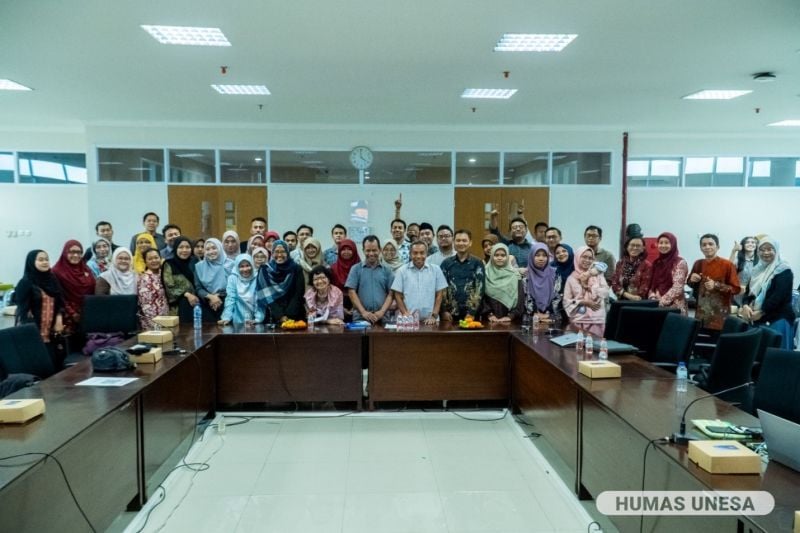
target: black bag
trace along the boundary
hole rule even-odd
[[[93,370],[99,372],[115,372],[129,370],[136,368],[136,364],[131,361],[127,353],[117,348],[111,347],[106,347],[94,351],[92,355],[92,360]]]
[[[54,334],[51,341],[52,345],[52,354],[54,366],[57,372],[64,367],[64,363],[70,352],[69,347],[69,335],[60,334]]]

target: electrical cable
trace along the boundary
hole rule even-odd
[[[1,458],[0,457],[0,462],[11,459],[29,456],[43,456],[45,460],[49,458],[55,462],[59,469],[62,477],[67,487],[69,493],[76,507],[87,524],[93,533],[96,533],[96,530],[78,501],[76,496],[67,477],[62,464],[56,457],[49,453],[43,452],[28,452]],[[8,467],[23,466],[19,464],[7,465],[0,464],[0,467]],[[35,461],[30,464],[35,464],[42,461]]]
[[[646,463],[648,452],[651,446],[655,446],[655,444],[660,443],[669,443],[669,437],[663,437],[650,440],[644,449],[642,469],[641,492],[643,493],[645,489],[646,469]],[[643,531],[643,524],[644,514],[641,514],[640,517],[639,532],[642,533]]]

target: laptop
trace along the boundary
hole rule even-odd
[[[759,409],[757,411],[761,425],[764,439],[767,444],[768,459],[773,460],[800,472],[800,436],[800,425],[791,421]]]

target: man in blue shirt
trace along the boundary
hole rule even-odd
[[[401,267],[396,273],[392,288],[399,311],[405,315],[409,315],[416,309],[419,313],[419,317],[429,325],[434,325],[438,320],[444,292],[447,287],[447,282],[439,266],[427,264],[427,245],[422,241],[415,241],[411,246],[411,262]]]
[[[374,324],[381,320],[392,304],[393,299],[391,289],[394,278],[393,270],[380,262],[380,253],[381,247],[379,239],[374,235],[369,235],[363,239],[362,248],[365,260],[352,268],[349,273],[345,285],[354,308],[354,320],[366,320]]]

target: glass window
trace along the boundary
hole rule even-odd
[[[460,152],[456,154],[456,183],[463,185],[492,185],[499,186],[500,182],[500,156],[499,152]]]
[[[33,153],[21,152],[18,154],[20,183],[80,183],[85,184],[87,180],[86,171],[85,154],[67,153]]]
[[[14,183],[14,157],[13,153],[7,152],[0,152],[0,183]]]
[[[681,176],[682,158],[637,158],[628,160],[627,164],[628,184],[632,187],[676,187],[680,186]]]
[[[359,173],[351,164],[349,158],[349,151],[270,151],[270,178],[272,183],[316,183],[339,184],[357,184],[359,180]]]
[[[374,160],[370,168],[364,171],[365,184],[451,184],[451,152],[384,152],[374,152]]]
[[[220,150],[219,154],[220,160],[220,179],[221,183],[246,183],[261,184],[266,183],[266,152],[263,150]]]
[[[752,187],[789,187],[800,186],[800,158],[792,157],[772,158],[754,157],[749,159],[749,176],[748,185]]]
[[[503,180],[504,185],[525,185],[527,186],[548,185],[548,165],[549,153],[521,153],[505,152],[504,157]]]
[[[170,174],[169,183],[216,183],[216,166],[214,150],[174,149],[169,149],[169,156]]]
[[[711,186],[720,187],[744,186],[744,157],[687,157],[685,165],[686,187],[707,187]]]
[[[553,171],[552,184],[610,184],[610,164],[611,154],[607,152],[592,153],[553,153]]]
[[[164,153],[162,149],[131,149],[109,148],[98,148],[98,181],[105,182],[164,182]]]

